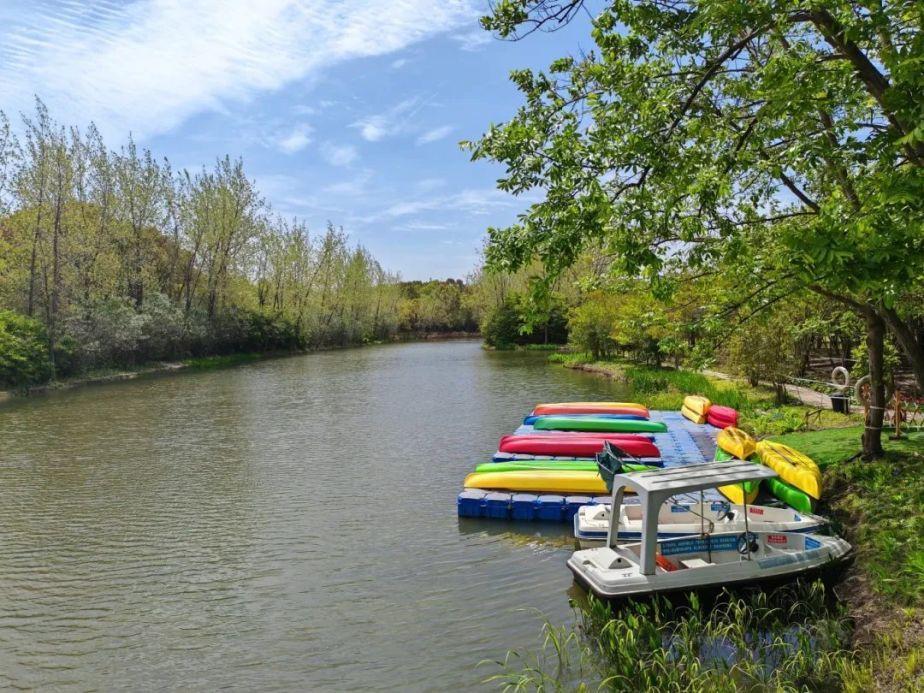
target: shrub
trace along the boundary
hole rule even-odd
[[[46,331],[40,322],[26,316],[7,310],[0,310],[0,387],[23,387],[48,381],[54,375],[54,368],[49,353],[49,345]]]

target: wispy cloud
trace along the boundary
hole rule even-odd
[[[400,58],[393,61],[390,65],[391,68],[397,70],[403,67],[408,64],[409,60],[406,58]]]
[[[406,130],[410,121],[425,103],[420,97],[413,97],[404,100],[383,112],[363,117],[352,124],[352,127],[359,129],[361,136],[368,141],[375,142],[400,133]]]
[[[287,133],[280,136],[275,141],[276,146],[283,152],[288,154],[292,154],[302,150],[312,141],[311,135],[314,129],[308,124],[301,124]]]
[[[342,196],[352,196],[359,195],[367,191],[370,182],[373,176],[373,169],[365,169],[347,180],[341,181],[327,185],[322,188],[322,192],[326,195]]]
[[[433,211],[448,212],[456,212],[477,216],[486,215],[499,210],[523,206],[523,200],[493,188],[484,189],[466,189],[456,193],[441,195],[433,195],[422,198],[397,202],[361,220],[368,223],[389,219],[395,219]]]
[[[451,133],[454,128],[448,125],[437,127],[425,132],[418,137],[416,142],[419,145],[430,143],[443,139]]]
[[[462,50],[473,52],[481,50],[494,39],[491,33],[484,30],[476,30],[474,31],[456,35],[452,37],[459,45]]]
[[[447,182],[444,178],[435,177],[431,178],[420,179],[415,185],[417,189],[423,192],[431,191],[445,186]]]
[[[334,166],[347,166],[357,160],[359,154],[356,148],[352,145],[338,145],[330,143],[325,143],[321,148],[321,153],[326,162]]]
[[[475,9],[472,0],[354,0],[347,4],[333,0],[200,0],[191,3],[168,0],[139,0],[127,4],[113,0],[85,3],[75,0],[58,0],[0,9],[0,103],[10,111],[29,110],[33,93],[43,97],[61,119],[82,122],[92,118],[106,131],[119,136],[131,129],[140,138],[169,130],[197,112],[221,109],[230,102],[248,100],[258,93],[278,90],[292,81],[316,75],[332,65],[355,58],[387,54],[470,21]]]

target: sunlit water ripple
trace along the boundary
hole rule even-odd
[[[227,370],[186,374],[87,388],[17,402],[0,409],[0,686],[70,689],[126,687],[289,689],[439,689],[474,686],[498,669],[477,662],[539,643],[540,612],[560,622],[569,619],[567,558],[571,545],[566,528],[457,519],[454,501],[464,475],[493,451],[500,435],[511,431],[536,401],[618,397],[615,383],[545,364],[544,355],[486,353],[474,341],[374,347],[273,360]]]

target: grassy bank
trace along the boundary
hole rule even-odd
[[[566,367],[593,373],[619,381],[625,385],[630,399],[642,402],[652,409],[678,411],[686,395],[695,394],[705,396],[713,403],[734,408],[741,413],[740,427],[753,435],[762,436],[806,430],[853,426],[860,421],[858,414],[847,416],[828,410],[811,409],[801,405],[776,403],[776,393],[771,388],[762,386],[752,387],[740,381],[722,379],[683,369],[659,368],[617,361],[590,361],[585,353],[558,353],[550,355],[549,361]]]
[[[924,473],[924,434],[884,442],[886,457],[871,463],[859,460],[861,427],[853,417],[829,413],[807,417],[808,407],[776,406],[771,392],[690,372],[644,368],[625,364],[601,363],[585,369],[623,380],[636,398],[653,408],[678,409],[684,394],[704,394],[713,401],[740,409],[745,428],[793,446],[816,460],[824,473],[824,495],[817,511],[831,518],[835,530],[853,544],[857,556],[845,578],[826,595],[816,586],[728,599],[709,611],[694,602],[691,609],[633,607],[612,613],[592,601],[578,605],[577,626],[568,629],[545,624],[543,645],[537,653],[522,656],[511,652],[492,681],[508,689],[579,689],[583,685],[611,690],[758,691],[785,690],[890,691],[924,690]],[[573,366],[587,365],[571,355],[555,355],[554,360]]]

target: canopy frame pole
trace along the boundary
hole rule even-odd
[[[618,525],[624,493],[624,485],[614,483],[611,501],[611,513],[609,527],[607,537],[607,546],[612,549],[616,547],[618,543]]]

